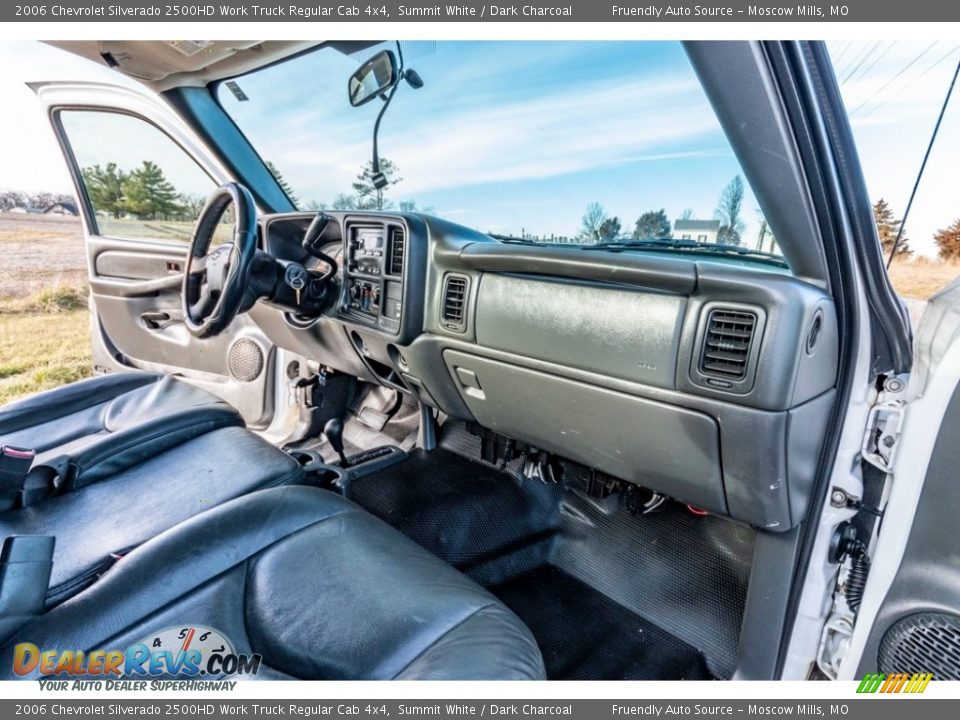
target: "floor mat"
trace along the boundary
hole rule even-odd
[[[549,678],[576,680],[694,680],[713,679],[701,652],[554,566],[543,566],[490,589],[524,621],[534,634],[542,653]]]
[[[424,547],[485,585],[497,583],[510,576],[524,572],[546,561],[560,518],[559,504],[562,491],[559,487],[529,480],[521,481],[442,449],[431,452],[414,450],[409,459],[375,474],[357,479],[352,484],[350,499],[400,530]]]
[[[617,652],[634,653],[647,647],[661,647],[641,662],[651,670],[633,665],[629,655],[618,660],[597,658],[573,669],[582,674],[589,665],[623,677],[676,670],[707,677],[730,678],[734,672],[755,533],[751,528],[716,516],[696,517],[681,504],[669,502],[660,512],[639,516],[629,512],[619,494],[600,500],[575,489],[522,478],[517,461],[506,467],[507,472],[471,458],[480,448],[461,432],[455,445],[448,442],[433,452],[413,451],[409,460],[354,482],[351,498],[487,588],[518,593],[517,608],[532,607],[542,600],[536,616],[552,618],[539,632],[546,642],[560,642],[568,635],[583,653],[621,620],[634,636],[642,630],[652,642],[638,645],[635,637]],[[558,594],[565,604],[534,592],[540,582],[574,589]],[[562,582],[542,576],[545,568],[562,573]],[[590,607],[603,609],[594,623]],[[591,640],[579,642],[581,632]],[[663,661],[652,657],[662,651]]]

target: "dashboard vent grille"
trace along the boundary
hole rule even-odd
[[[400,276],[403,272],[403,266],[405,251],[405,234],[403,228],[393,228],[391,234],[391,244],[390,251],[389,272],[391,275]]]
[[[467,278],[456,275],[448,275],[445,280],[443,295],[442,319],[445,326],[449,328],[459,330],[463,328],[465,323],[467,296]]]
[[[700,370],[705,374],[715,375],[731,380],[740,380],[746,377],[751,347],[757,322],[756,315],[742,311],[716,309],[711,311],[707,323],[700,362]]]

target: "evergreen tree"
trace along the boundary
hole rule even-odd
[[[940,257],[945,260],[953,260],[960,259],[960,217],[948,227],[940,230],[935,234],[934,239],[938,248]]]
[[[129,173],[122,185],[123,197],[123,208],[140,219],[145,220],[170,219],[179,217],[184,213],[179,194],[173,185],[166,179],[162,170],[158,165],[150,161],[144,161],[141,167]]]
[[[266,166],[277,182],[283,191],[291,201],[295,207],[299,207],[300,203],[299,199],[292,187],[277,167],[272,161],[265,161]]]
[[[873,205],[873,212],[882,249],[885,257],[891,252],[901,228],[901,221],[895,217],[893,212],[886,200],[882,198]],[[907,237],[903,236],[897,248],[896,256],[901,257],[906,257],[912,254]]]
[[[599,227],[598,234],[600,242],[609,242],[615,240],[621,236],[621,223],[618,217],[614,216],[604,220]]]
[[[642,213],[636,221],[632,236],[634,239],[643,240],[666,238],[671,236],[671,224],[663,208],[657,211],[649,211]]]
[[[99,164],[82,169],[81,173],[88,196],[95,212],[104,212],[115,218],[120,218],[125,209],[123,186],[128,178],[128,174],[119,169],[115,163],[109,163],[103,168]]]
[[[373,183],[373,165],[371,160],[367,162],[352,184],[353,189],[357,196],[356,207],[363,210],[384,210],[392,208],[392,203],[384,197],[388,189],[403,180],[399,175],[399,167],[392,161],[385,158],[380,158],[380,171],[387,180],[387,185],[382,188],[377,188]]]

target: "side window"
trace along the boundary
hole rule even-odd
[[[92,233],[113,237],[189,241],[194,224],[215,183],[179,145],[155,126],[140,118],[116,112],[93,110],[64,110],[59,113],[60,122],[80,171],[84,192],[94,212],[95,222]]]

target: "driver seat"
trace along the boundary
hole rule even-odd
[[[50,495],[77,489],[96,482],[216,428],[245,425],[239,413],[230,405],[211,394],[175,378],[147,372],[132,371],[91,378],[36,395],[0,408],[0,511],[29,505]]]

